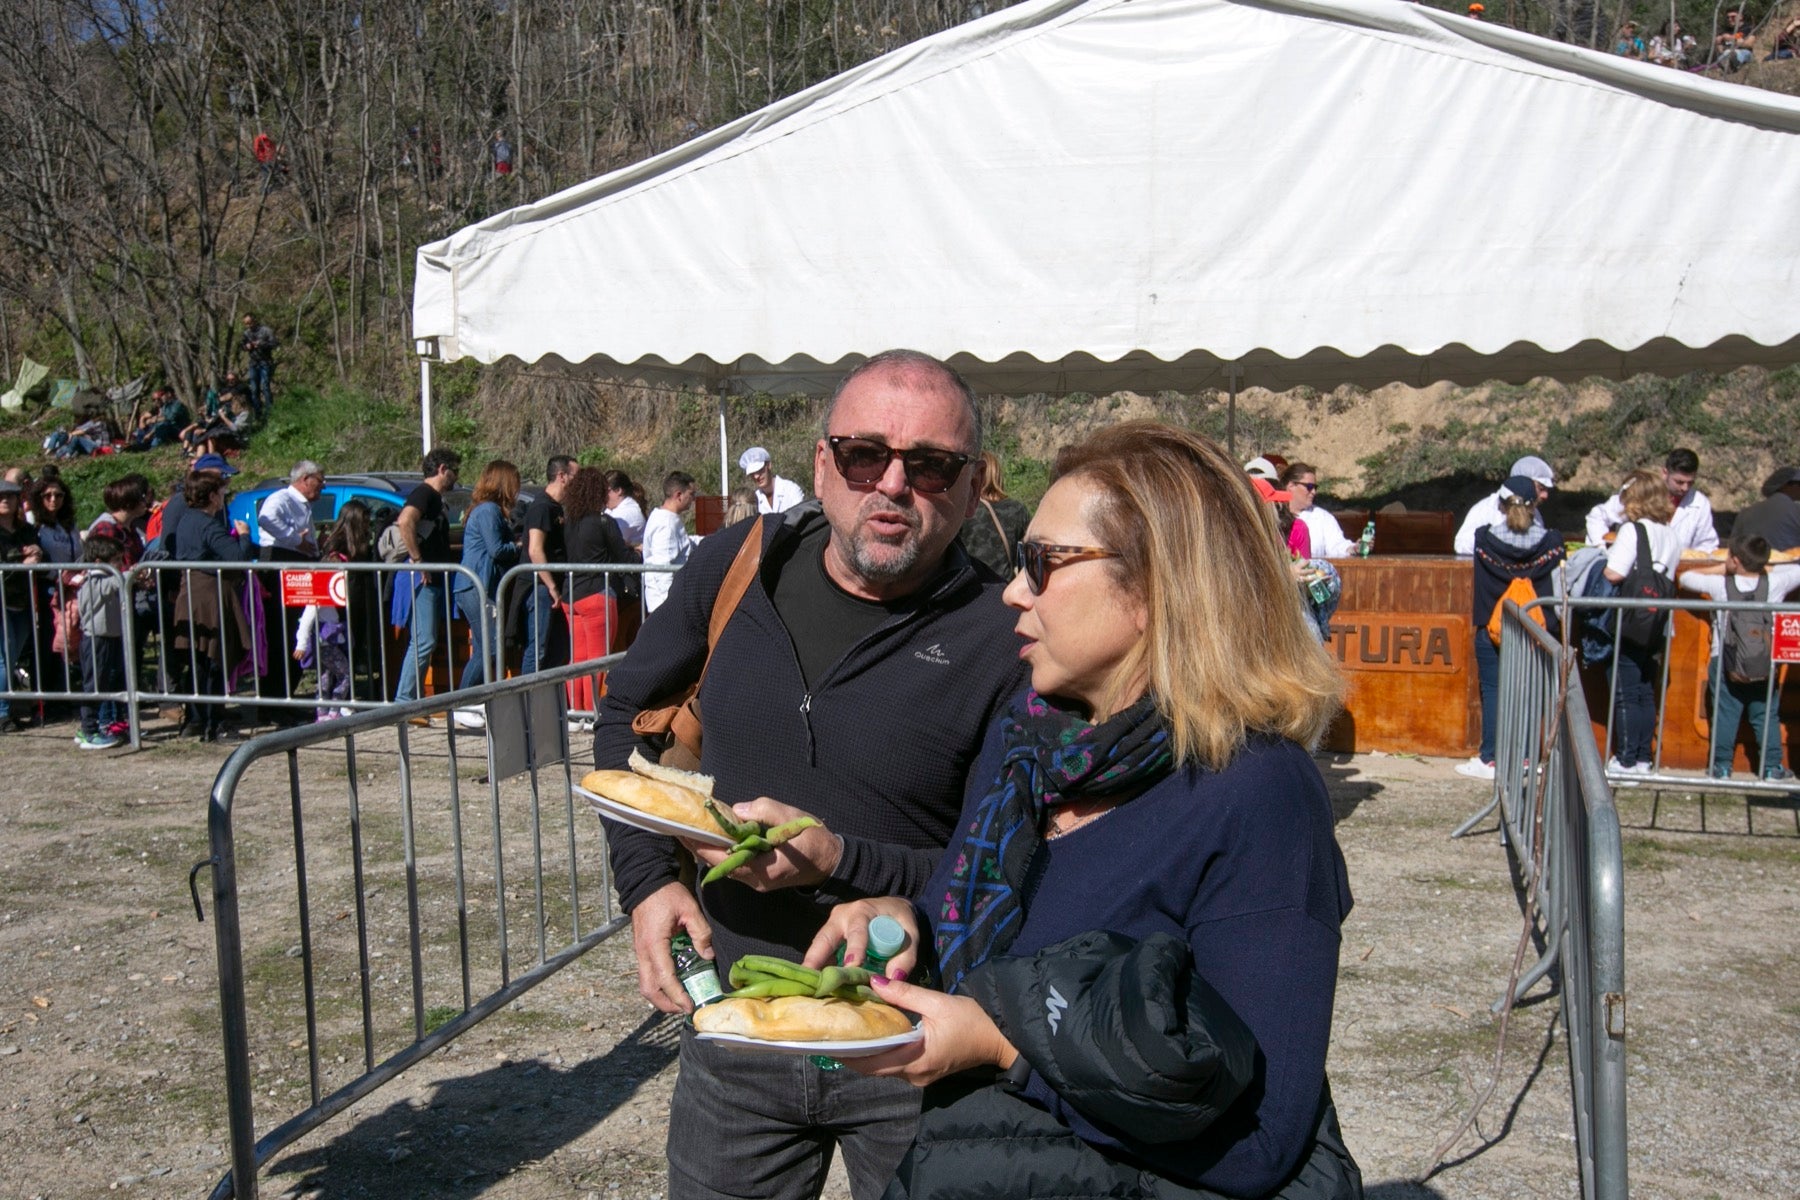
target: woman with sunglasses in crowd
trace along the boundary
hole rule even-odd
[[[1031,684],[990,727],[967,789],[963,813],[935,875],[918,895],[840,904],[808,951],[807,962],[862,961],[870,919],[889,915],[910,935],[877,987],[886,1000],[921,1017],[920,1040],[846,1065],[925,1088],[919,1135],[888,1197],[1019,1195],[1104,1196],[1356,1197],[1361,1178],[1340,1137],[1325,1075],[1341,924],[1351,900],[1326,788],[1309,752],[1339,707],[1342,681],[1309,629],[1267,506],[1215,442],[1170,426],[1137,422],[1104,431],[1058,456],[1054,480],[1016,553],[1019,571],[1006,591]],[[941,990],[902,982],[906,976],[936,981]]]

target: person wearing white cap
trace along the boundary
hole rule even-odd
[[[1708,497],[1694,486],[1699,466],[1698,456],[1691,449],[1677,448],[1668,453],[1662,471],[1662,477],[1674,508],[1674,515],[1669,524],[1680,548],[1708,551],[1718,549],[1720,542],[1713,520],[1713,512]],[[1621,494],[1616,492],[1612,497],[1591,509],[1586,518],[1587,544],[1596,546],[1604,544],[1606,535],[1624,524],[1626,520]]]
[[[778,475],[773,470],[771,456],[765,448],[757,446],[744,451],[737,463],[755,488],[759,514],[780,513],[801,503],[805,499],[803,490],[792,481]]]
[[[1453,544],[1454,553],[1461,555],[1473,555],[1475,548],[1475,536],[1480,529],[1487,528],[1504,519],[1501,490],[1478,501],[1472,506],[1455,536]],[[1537,487],[1539,505],[1546,499],[1555,486],[1554,472],[1546,461],[1536,456],[1525,456],[1515,461],[1508,473],[1509,477],[1525,477],[1531,479]],[[1542,515],[1534,513],[1535,528],[1543,528]]]

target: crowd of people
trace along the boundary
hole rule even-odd
[[[1693,450],[1676,447],[1658,468],[1632,470],[1615,493],[1587,512],[1583,541],[1568,545],[1560,532],[1546,527],[1539,510],[1557,484],[1553,470],[1537,455],[1519,459],[1497,491],[1472,506],[1456,536],[1455,549],[1474,559],[1474,642],[1481,694],[1482,730],[1478,754],[1456,770],[1474,778],[1493,779],[1499,684],[1500,605],[1504,599],[1531,600],[1562,595],[1650,600],[1674,596],[1678,572],[1681,587],[1711,600],[1782,601],[1800,586],[1800,567],[1770,561],[1775,553],[1800,550],[1800,468],[1781,467],[1762,484],[1762,500],[1739,511],[1723,547],[1709,499],[1696,485],[1701,463]],[[1707,676],[1711,776],[1729,778],[1741,721],[1747,718],[1757,754],[1753,773],[1768,781],[1790,780],[1770,706],[1772,617],[1765,611],[1721,609],[1714,616]],[[1586,614],[1573,636],[1590,665],[1606,665],[1612,674],[1613,743],[1608,768],[1618,774],[1647,774],[1653,771],[1668,614],[1642,607]],[[1541,622],[1554,628],[1555,612],[1539,609]]]
[[[241,346],[247,363],[247,375],[230,369],[206,392],[198,414],[168,386],[156,388],[123,429],[106,413],[95,414],[71,427],[57,427],[42,441],[45,455],[57,460],[112,454],[141,452],[179,444],[190,463],[208,455],[232,456],[244,449],[253,428],[265,420],[273,405],[274,354],[279,345],[275,333],[254,313],[246,313],[242,320]]]
[[[1715,68],[1728,74],[1736,72],[1754,60],[1756,49],[1756,32],[1739,8],[1723,13],[1720,29],[1705,48],[1672,17],[1662,22],[1653,35],[1646,40],[1637,21],[1628,19],[1620,24],[1613,50],[1617,55],[1671,68],[1698,70]],[[1777,32],[1764,58],[1766,62],[1792,59],[1800,45],[1800,16],[1788,22]]]

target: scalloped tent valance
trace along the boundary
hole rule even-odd
[[[858,358],[899,345],[953,360],[981,390],[1002,393],[1313,386],[1634,374],[1800,361],[1800,264],[1783,221],[1800,203],[1800,101],[1582,50],[1395,0],[1036,0],[909,45],[654,158],[466,228],[418,251],[414,330],[442,359],[556,361],[612,379],[724,389],[821,390]]]

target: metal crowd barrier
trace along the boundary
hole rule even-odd
[[[210,854],[189,876],[211,869],[232,1167],[212,1196],[256,1197],[258,1168],[284,1147],[420,1061],[628,925],[615,908],[600,825],[574,797],[563,688],[588,668],[576,665],[470,689],[457,700],[483,709],[487,736],[460,734],[455,722],[423,732],[413,723],[444,706],[437,698],[266,735],[238,747],[216,777],[209,809]],[[280,1096],[287,1079],[304,1073],[306,1104],[284,1118],[281,1099],[269,1103],[278,1122],[257,1138],[256,1097]],[[396,771],[393,788],[371,786],[372,766],[387,762]],[[471,785],[486,796],[465,818],[464,791]],[[486,766],[484,779],[465,778],[470,757]],[[249,831],[258,839],[247,851],[239,838]],[[595,822],[579,840],[576,827]],[[268,848],[271,835],[288,846]]]
[[[1755,794],[1791,799],[1800,791],[1800,781],[1762,778],[1761,764],[1753,758],[1749,775],[1739,774],[1728,757],[1729,772],[1725,777],[1713,777],[1708,769],[1684,771],[1665,765],[1665,733],[1671,718],[1681,716],[1668,705],[1675,623],[1671,617],[1664,624],[1658,656],[1653,762],[1648,772],[1619,770],[1615,765],[1614,736],[1617,726],[1617,674],[1621,650],[1616,636],[1604,666],[1607,682],[1605,733],[1607,780],[1615,786],[1654,788],[1658,804],[1664,789],[1703,795],[1713,793],[1744,795],[1747,804]],[[1566,623],[1585,614],[1653,607],[1669,612],[1690,612],[1707,618],[1709,640],[1715,614],[1753,612],[1769,614],[1772,623],[1782,614],[1800,617],[1800,604],[1771,601],[1723,601],[1695,598],[1656,600],[1591,597],[1570,597],[1556,602],[1540,601],[1530,608],[1555,607]],[[1783,763],[1779,705],[1786,665],[1774,662],[1762,688],[1763,726],[1752,731],[1756,756],[1774,739],[1777,763]],[[1718,658],[1712,655],[1710,641],[1703,675],[1706,692],[1708,756],[1709,767],[1717,737],[1728,738],[1734,756],[1739,728],[1721,729],[1719,713],[1725,689],[1717,684]],[[1800,832],[1800,808],[1795,808],[1796,829]],[[1749,721],[1747,710],[1740,721]]]
[[[1622,852],[1618,818],[1593,731],[1576,657],[1513,603],[1505,603],[1500,651],[1500,709],[1496,740],[1496,786],[1493,800],[1452,834],[1461,837],[1498,808],[1504,838],[1514,853],[1541,926],[1545,948],[1538,962],[1518,980],[1501,1004],[1510,1002],[1558,964],[1562,1013],[1568,1032],[1573,1110],[1583,1200],[1625,1200],[1627,1193]]]
[[[674,575],[681,567],[663,564],[579,563],[536,564],[523,562],[505,571],[494,586],[494,627],[502,632],[492,640],[494,678],[504,678],[509,658],[505,637],[514,604],[522,605],[523,639],[544,649],[537,664],[565,665],[625,651],[647,614],[641,592],[650,577]],[[571,715],[591,720],[597,716],[598,699],[604,692],[604,672],[591,670],[569,686]],[[593,612],[574,613],[569,601],[579,585],[593,584],[615,598],[612,606],[596,605]],[[556,579],[561,605],[540,612],[541,574]]]
[[[137,661],[130,594],[122,574],[112,566],[89,563],[0,564],[0,622],[0,697],[11,706],[49,701],[116,706],[115,718],[127,722],[131,746],[141,745],[137,696]],[[122,689],[103,689],[86,681],[93,664],[84,667],[83,656],[95,653],[93,646],[83,647],[75,605],[81,588],[75,578],[91,574],[105,577],[118,592],[122,619]],[[79,646],[73,654],[55,647],[66,643],[72,625]]]
[[[392,563],[200,562],[154,561],[120,573],[91,564],[0,565],[0,603],[26,592],[31,632],[0,679],[0,698],[13,702],[106,700],[122,704],[133,747],[141,745],[140,704],[182,704],[196,717],[208,705],[251,705],[265,714],[274,710],[315,710],[323,716],[385,706],[396,691],[414,643],[408,629],[390,630],[392,589],[412,586],[415,601],[431,595],[440,633],[434,658],[413,663],[421,691],[431,662],[441,655],[448,678],[438,682],[440,700],[458,686],[463,669],[473,660],[483,683],[493,680],[494,658],[485,651],[497,632],[485,621],[476,633],[481,642],[465,650],[459,633],[468,628],[448,583],[441,591],[417,588],[418,566]],[[62,582],[66,571],[103,570],[124,581],[125,690],[97,694],[84,687],[79,661],[50,649],[52,615],[77,593]],[[317,679],[327,647],[317,636],[300,639],[309,596],[317,601],[316,614],[336,615],[343,644],[331,643],[339,676],[332,694],[321,694]],[[448,581],[466,580],[482,613],[490,612],[482,582],[464,566],[448,564],[430,568]],[[209,655],[201,647],[215,631],[227,631]],[[295,650],[310,651],[313,662],[303,668]],[[12,668],[25,668],[24,680]]]

